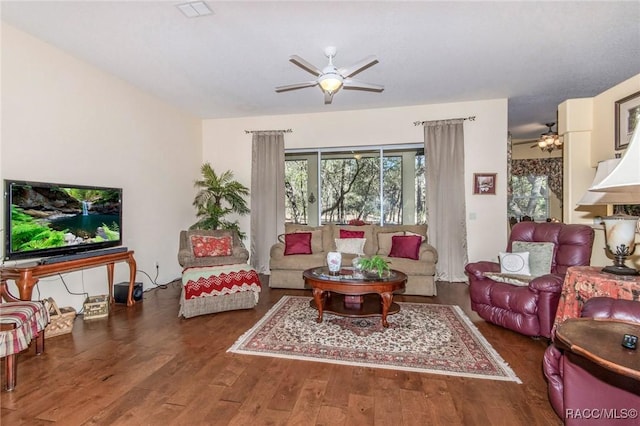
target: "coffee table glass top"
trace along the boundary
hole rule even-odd
[[[352,267],[343,267],[337,274],[330,272],[327,266],[312,268],[309,272],[311,276],[326,280],[333,280],[343,282],[352,282],[373,281],[380,282],[393,281],[399,278],[399,274],[397,271],[391,270],[386,274],[383,275],[383,277],[379,277],[377,273],[366,273],[359,271]]]

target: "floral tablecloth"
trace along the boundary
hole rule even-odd
[[[566,275],[555,318],[552,334],[553,335],[558,324],[569,318],[575,318],[580,317],[582,307],[587,300],[594,297],[609,297],[630,300],[640,300],[640,276],[624,276],[601,272],[602,267],[587,266],[569,267]]]

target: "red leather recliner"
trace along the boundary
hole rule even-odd
[[[594,233],[590,226],[576,224],[521,222],[513,226],[506,251],[510,252],[514,241],[535,242],[554,242],[554,254],[551,267],[551,273],[535,278],[526,286],[519,286],[498,282],[484,276],[484,272],[500,272],[500,264],[496,262],[483,261],[466,264],[465,270],[469,278],[471,304],[471,308],[487,321],[529,336],[550,338],[561,291],[567,269],[571,266],[588,266],[590,262]]]
[[[548,382],[549,399],[554,410],[564,421],[566,425],[578,424],[601,425],[617,425],[638,424],[638,418],[628,414],[630,409],[640,409],[640,387],[637,382],[629,384],[626,389],[610,384],[593,375],[567,358],[555,345],[551,344],[546,350],[543,359],[543,370]],[[586,301],[582,309],[581,316],[603,319],[612,319],[640,323],[640,302],[604,297],[596,297]],[[630,356],[640,356],[635,353]],[[610,417],[617,414],[617,418]],[[588,420],[583,417],[590,416]]]

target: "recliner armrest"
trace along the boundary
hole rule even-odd
[[[560,274],[548,274],[536,278],[532,280],[529,284],[529,288],[533,291],[538,292],[561,293],[564,281],[565,276]]]
[[[594,297],[585,302],[581,312],[581,317],[587,317],[603,319],[610,319],[640,323],[640,302],[636,301],[621,299],[616,299],[609,297]]]
[[[477,262],[469,263],[465,266],[465,270],[469,275],[473,275],[477,280],[487,279],[484,275],[485,272],[500,272],[500,264],[495,262],[485,261],[479,261]]]
[[[564,412],[564,398],[563,391],[564,387],[563,376],[563,367],[562,358],[563,354],[553,343],[544,351],[543,362],[543,372],[548,382],[549,387],[548,390],[549,398],[555,412],[562,416]]]

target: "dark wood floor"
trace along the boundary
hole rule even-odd
[[[1,425],[42,425],[56,422],[65,425],[97,424],[148,425],[182,424],[195,425],[261,425],[280,424],[303,425],[561,425],[549,403],[542,368],[542,357],[547,342],[534,340],[484,322],[470,311],[466,284],[440,284],[438,297],[398,296],[396,300],[460,305],[491,344],[512,367],[524,384],[346,366],[226,353],[227,349],[267,311],[284,294],[309,295],[311,291],[264,289],[257,309],[202,316],[186,320],[177,317],[179,289],[177,284],[146,292],[143,302],[130,309],[118,304],[108,318],[90,321],[76,319],[73,333],[47,339],[45,355],[35,357],[32,348],[19,356],[18,385],[15,391],[1,393]]]

